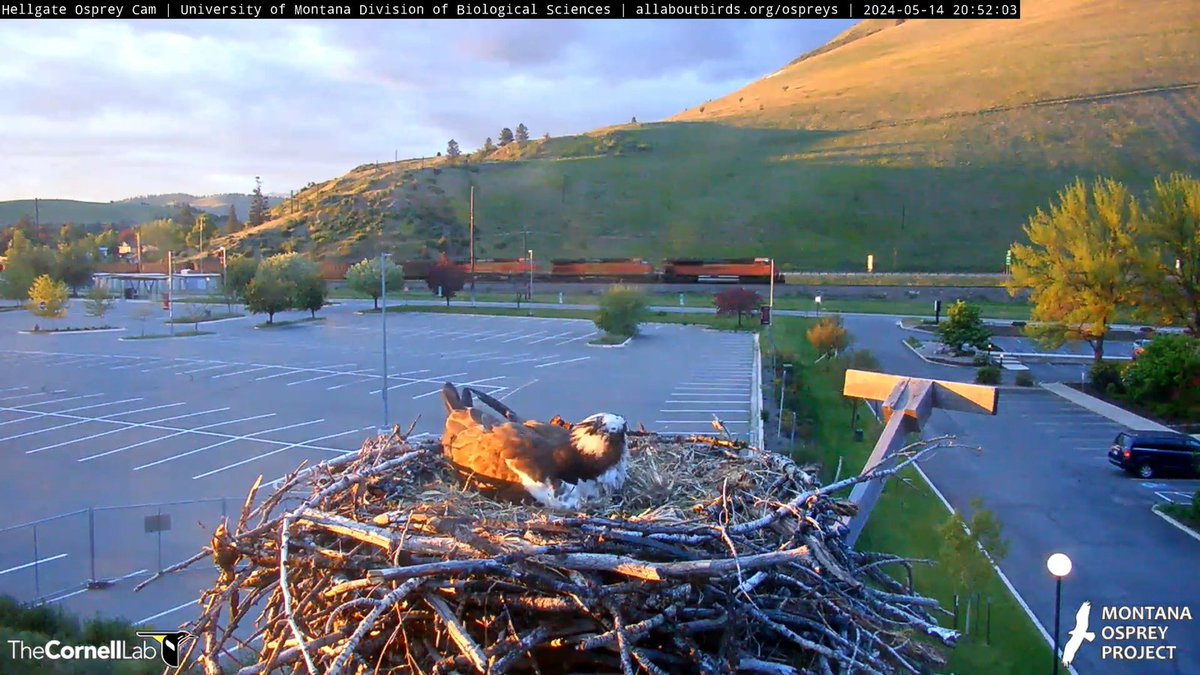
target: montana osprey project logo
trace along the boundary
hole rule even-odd
[[[183,631],[162,632],[156,631],[140,631],[136,633],[140,637],[154,639],[161,645],[161,657],[168,666],[176,667],[180,666],[181,653],[180,649],[184,641],[192,637],[189,632]]]
[[[1090,601],[1084,601],[1077,613],[1075,626],[1069,633],[1070,637],[1063,649],[1062,660],[1063,665],[1069,667],[1073,661],[1077,652],[1085,640],[1091,642],[1095,640],[1096,634],[1088,631],[1091,607]]]

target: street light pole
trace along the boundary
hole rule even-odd
[[[225,295],[227,300],[227,311],[232,314],[230,295],[227,286],[227,264],[226,247],[222,245],[219,249],[221,256],[222,265],[221,282],[222,291]]]
[[[1069,574],[1072,568],[1072,563],[1069,557],[1062,553],[1054,553],[1047,560],[1047,568],[1056,580],[1054,620],[1054,644],[1052,674],[1057,675],[1059,668],[1060,652],[1059,654],[1061,594],[1062,579]]]
[[[387,349],[386,310],[386,261],[390,254],[381,252],[380,257],[381,285],[381,295],[383,302],[381,307],[383,352],[382,356],[383,368],[382,376],[383,384],[382,390],[383,416],[383,424],[382,429],[385,434],[389,420],[388,401],[388,372]]]
[[[786,362],[783,366],[782,383],[781,382],[779,409],[777,428],[777,436],[782,436],[782,413],[784,398],[784,394],[786,390],[786,379],[788,371],[792,368],[792,364]]]
[[[174,335],[175,332],[174,327],[173,314],[174,300],[172,296],[173,290],[173,256],[171,251],[167,251],[167,270],[168,274],[167,295],[167,303],[169,314],[170,335]]]

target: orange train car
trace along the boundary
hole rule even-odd
[[[700,260],[694,259],[673,259],[664,261],[662,277],[663,282],[670,283],[719,282],[770,283],[772,266],[770,258],[745,258],[739,259]],[[782,275],[776,272],[776,281],[781,281]]]
[[[568,281],[610,280],[651,282],[657,280],[658,275],[653,265],[641,259],[631,258],[611,258],[607,259],[557,259],[552,261],[549,279]]]
[[[476,259],[474,265],[474,271],[477,279],[505,279],[529,275],[531,271],[536,275],[542,274],[543,270],[535,258],[532,262],[526,258],[519,258],[515,259]],[[472,269],[470,261],[454,261],[465,273],[470,274]]]

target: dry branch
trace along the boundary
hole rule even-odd
[[[883,567],[909,562],[886,554],[856,552],[845,545],[843,519],[854,507],[834,496],[864,479],[858,477],[821,487],[813,470],[731,440],[632,434],[630,478],[621,494],[582,513],[556,513],[535,505],[507,503],[462,487],[434,441],[410,443],[399,433],[368,440],[358,453],[295,471],[272,486],[255,483],[235,523],[222,523],[211,545],[178,569],[210,556],[222,575],[201,599],[202,615],[185,628],[200,638],[190,643],[186,664],[199,660],[206,672],[428,673],[749,672],[785,675],[801,672],[909,672],[939,668],[958,634],[937,625],[937,604],[883,573]],[[890,474],[929,448],[913,445]]]

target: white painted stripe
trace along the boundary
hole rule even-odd
[[[533,366],[537,368],[542,368],[547,367],[580,361],[590,359],[590,356],[584,356],[571,359],[564,360],[541,364]]]
[[[222,446],[241,440],[251,440],[260,435],[324,422],[324,418],[264,430],[243,436],[231,438],[222,441],[167,457],[145,464],[134,467],[134,472],[149,468]],[[296,445],[305,444],[302,442]]]
[[[672,404],[739,404],[746,402],[742,400],[691,400],[669,399],[665,403]]]
[[[745,409],[660,409],[659,412],[664,413],[722,413],[745,412]]]
[[[395,389],[409,386],[420,383],[442,384],[454,377],[468,374],[465,372],[458,372],[430,378],[418,379],[412,379],[410,382],[389,386],[388,391]],[[375,390],[370,392],[371,395],[379,394],[382,390]]]
[[[693,419],[691,420],[655,420],[655,424],[693,424],[706,422],[703,420],[699,420]],[[721,419],[720,421],[725,424],[748,424],[749,420],[735,420]]]
[[[275,412],[238,419],[219,422],[190,429],[177,430],[173,433],[111,450],[76,460],[82,462],[96,459],[171,438],[220,426],[274,416]],[[151,422],[140,426],[151,427]],[[206,413],[194,413],[198,415]]]
[[[134,625],[143,625],[149,622],[167,615],[178,611],[193,605],[199,605],[199,600],[189,600],[189,601],[177,606],[134,622]]]
[[[670,395],[675,396],[699,399],[703,399],[707,398],[728,396],[732,394],[728,392],[701,393],[699,392],[683,392],[677,391]],[[745,392],[745,389],[740,390]]]
[[[535,383],[540,381],[536,378],[525,384],[519,386],[513,389],[502,396],[500,396],[498,400],[502,401],[518,391]]]
[[[37,392],[35,393],[26,394],[20,395],[16,395],[3,398],[0,398],[0,402],[25,398],[40,396],[45,396],[50,394],[42,392]]]
[[[548,361],[546,360],[557,358],[558,354],[550,354],[546,355],[542,355],[533,357],[514,359],[502,362],[500,365],[505,366],[542,361]]]
[[[29,436],[84,424],[93,420],[82,420],[31,431],[7,437],[0,438],[0,442]],[[95,419],[95,421],[105,420],[122,415],[144,412],[156,409],[186,405],[182,402],[178,403],[168,404],[131,411],[122,411],[105,415]]]
[[[560,346],[581,340],[587,339],[592,337],[597,334],[593,332],[581,335],[556,343],[555,342],[555,346]]]
[[[574,332],[569,330],[568,331],[564,331],[557,334],[537,339],[531,342],[530,344],[538,344],[538,343],[570,335]]]
[[[482,379],[459,383],[457,386],[461,389],[461,387],[482,384],[486,382],[501,379],[505,379],[506,376],[496,376]],[[442,393],[442,389],[438,389],[436,390],[413,396],[414,400]]]
[[[59,602],[68,598],[73,597],[88,592],[90,589],[86,587],[57,596],[35,603],[34,606],[41,606]]]
[[[368,426],[306,440],[298,443],[294,443],[257,455],[242,460],[213,470],[208,471],[192,477],[194,481],[203,478],[261,459],[307,444],[338,437],[354,433],[360,433],[373,427]]]
[[[287,383],[287,386],[294,386],[300,384],[341,376],[356,376],[364,374],[369,374],[369,369],[360,369],[360,370],[343,373],[333,373],[297,381]]]
[[[275,368],[283,369],[283,372],[263,376],[254,378],[254,381],[262,381],[290,375],[302,372],[320,372],[319,370],[313,369],[299,369],[286,366],[275,366]]]
[[[8,568],[9,569],[0,570],[0,575],[2,575],[39,565],[39,566],[48,562],[67,557],[68,554],[63,553],[53,556],[44,558],[20,565]]]
[[[523,338],[530,338],[540,336],[545,334],[545,331],[538,331],[533,333],[527,334],[518,335],[514,337],[500,341],[503,343],[513,342],[519,340]]]
[[[11,387],[0,389],[0,393],[23,390],[28,389],[28,386],[17,386],[15,387]]]
[[[217,379],[260,371],[262,370],[276,368],[280,366],[268,365],[264,365],[229,373],[223,373],[212,377],[211,379]],[[245,365],[243,364],[229,364],[232,365]]]
[[[87,398],[93,398],[106,395],[102,393],[98,393],[96,394],[92,394],[82,395],[52,400],[20,405],[15,407],[18,411],[28,407],[38,405],[43,405]],[[66,411],[53,411],[56,412],[68,412]]]
[[[217,410],[187,414],[169,417],[144,423],[137,423],[127,422],[128,426],[121,427],[83,437],[71,439],[51,445],[26,451],[26,454],[35,454],[48,450],[121,432],[134,427],[147,426],[169,421],[205,414],[209,412],[224,411],[230,408],[222,408]],[[111,421],[107,418],[127,413],[123,412],[99,418],[95,418],[87,421]],[[119,423],[126,423],[122,420],[110,420]]]
[[[230,365],[226,363],[220,363],[220,364],[203,367],[185,371],[181,371],[177,374],[181,375],[186,374],[192,374],[205,371],[217,369],[226,368]]]

